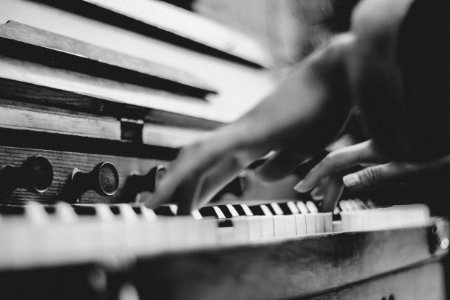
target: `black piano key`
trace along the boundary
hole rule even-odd
[[[122,214],[121,213],[120,207],[114,205],[110,205],[109,207],[112,213],[117,216],[118,215]]]
[[[233,223],[231,219],[219,219],[218,223],[218,227],[222,228],[227,227],[233,227]]]
[[[278,203],[278,205],[281,209],[283,213],[283,215],[291,215],[296,213],[292,211],[287,202],[282,202],[284,203]]]
[[[171,206],[168,206],[164,205],[154,209],[155,214],[159,216],[176,216],[176,214]]]
[[[46,214],[52,215],[56,214],[56,208],[55,206],[47,205],[48,206],[44,206],[44,210],[48,213]]]
[[[253,215],[258,216],[263,216],[270,215],[270,213],[272,213],[269,208],[265,205],[253,205],[255,206],[249,206],[250,209],[253,214]],[[263,206],[266,208],[264,211]]]
[[[134,212],[138,215],[142,215],[142,206],[140,205],[130,205]]]
[[[233,205],[233,206],[239,215],[240,216],[246,216],[246,214],[242,206],[243,205],[237,204],[239,205]]]
[[[74,205],[72,206],[76,214],[82,216],[96,216],[98,215],[96,207],[93,205]]]
[[[199,212],[202,217],[211,217],[218,218],[218,216],[213,206],[206,206],[199,209]]]
[[[226,205],[220,205],[218,206],[217,206],[222,212],[224,214],[225,218],[232,218],[233,216],[229,209]]]
[[[3,205],[5,206],[0,206],[0,215],[5,216],[24,216],[25,214],[25,206],[13,205]]]
[[[283,215],[283,211],[282,210],[279,206],[279,204],[274,202],[275,203],[271,203],[268,205],[267,206],[270,210],[273,215]]]

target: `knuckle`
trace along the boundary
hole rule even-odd
[[[370,167],[366,169],[365,169],[360,179],[361,179],[361,182],[365,185],[372,185],[377,183],[380,177],[380,169],[375,167]]]

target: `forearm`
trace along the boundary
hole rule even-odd
[[[233,125],[233,131],[239,134],[238,140],[243,147],[266,144],[273,149],[277,149],[281,147],[295,150],[300,155],[308,155],[325,146],[339,133],[347,120],[352,106],[348,89],[346,59],[348,48],[352,46],[352,35],[343,35],[337,37],[328,47],[318,51],[304,60],[297,68],[279,87],[257,106]]]

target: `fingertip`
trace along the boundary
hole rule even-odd
[[[305,182],[305,180],[302,180],[296,184],[293,189],[298,192],[301,193],[305,193],[311,190],[311,188],[309,188]]]
[[[343,187],[342,180],[338,177],[333,177],[328,180],[327,184],[328,186],[325,192],[323,200],[322,209],[323,212],[333,212],[335,208],[338,201],[342,194],[344,186]]]
[[[357,174],[353,173],[351,174],[345,175],[343,178],[343,182],[346,188],[353,189],[358,187],[361,183],[360,177]]]

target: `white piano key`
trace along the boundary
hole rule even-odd
[[[242,209],[243,209],[246,216],[252,216],[253,214],[248,206],[244,204],[241,204]]]
[[[263,211],[264,215],[269,216],[273,216],[272,212],[270,210],[267,206],[268,205],[260,205],[261,210]]]
[[[189,216],[178,216],[176,217],[167,217],[167,238],[168,246],[170,250],[177,250],[190,249],[194,247],[199,243],[200,238],[200,232],[198,226],[196,226],[200,220],[196,220]]]
[[[222,211],[218,206],[213,206],[213,210],[214,210],[216,215],[218,219],[226,219],[226,217]]]
[[[299,210],[301,214],[308,214],[309,212],[309,211],[304,202],[300,201],[299,201],[296,203]]]
[[[248,223],[248,228],[249,240],[252,241],[258,241],[264,238],[262,232],[263,230],[261,222],[261,218],[257,216],[247,216],[249,217],[245,217]]]
[[[274,215],[283,215],[283,211],[282,210],[278,204],[278,203],[273,202],[275,203],[270,203],[270,206],[274,212]]]
[[[199,220],[203,219],[203,218],[199,211],[197,210],[195,210],[191,212],[192,217],[197,220]]]
[[[306,215],[304,214],[297,214],[299,215],[295,215],[296,229],[296,235],[299,236],[305,236],[307,235],[306,220]]]
[[[307,214],[305,215],[306,223],[306,231],[307,235],[312,235],[316,234],[316,219],[314,214]]]
[[[234,241],[237,243],[247,243],[250,241],[249,228],[249,220],[245,217],[236,217],[232,219],[234,231]]]
[[[115,204],[115,205],[119,210],[118,218],[119,218],[127,222],[134,222],[138,220],[138,216],[130,205],[122,203],[118,204]]]
[[[239,204],[244,213],[244,217],[248,220],[249,232],[249,240],[252,241],[266,240],[273,239],[274,234],[273,221],[271,216],[254,216],[250,208],[245,204]]]
[[[291,201],[290,201],[286,203],[292,214],[300,214],[300,212],[295,202]]]
[[[173,214],[176,215],[177,215],[178,207],[177,205],[173,204],[169,204],[168,206]]]
[[[271,216],[255,216],[255,218],[258,218],[260,222],[261,234],[261,238],[264,240],[268,240],[273,239],[275,235],[274,230],[274,226],[273,217]]]
[[[227,207],[229,211],[233,218],[234,217],[239,217],[239,214],[236,210],[233,205],[229,204],[227,204],[226,207]]]
[[[275,215],[274,217],[273,215],[274,233],[274,237],[277,238],[285,238],[285,224],[283,216],[281,216]]]
[[[309,212],[312,213],[318,213],[318,209],[314,202],[311,201],[307,201],[306,204],[306,206]]]
[[[24,216],[26,220],[34,224],[42,224],[48,221],[49,221],[48,215],[43,206],[39,204],[32,202],[24,206],[25,211]]]
[[[342,226],[342,221],[333,221],[332,224],[332,229],[333,227],[332,231],[335,232],[341,232],[343,231]]]
[[[155,213],[152,209],[149,208],[144,205],[140,205],[141,214],[141,218],[145,220],[156,220],[157,217]]]
[[[135,255],[148,255],[161,252],[168,248],[168,230],[167,221],[164,217],[163,220],[158,219],[156,220],[140,220],[134,223],[134,227],[130,235],[133,237],[129,239],[129,246],[132,251]]]
[[[319,213],[314,213],[316,214],[311,214],[314,216],[315,220],[315,226],[316,234],[320,234],[325,232],[325,222],[323,214]]]
[[[324,226],[325,232],[330,233],[328,232],[333,232],[333,224],[332,226],[333,218],[332,213],[323,213],[324,222]]]
[[[111,210],[109,206],[105,204],[100,203],[98,204],[77,204],[76,207],[80,207],[81,208],[86,207],[95,210],[95,217],[97,220],[106,221],[111,221],[115,219],[115,217]],[[91,218],[91,216],[87,216],[87,217]],[[85,216],[81,216],[84,217],[86,217]]]
[[[72,223],[77,221],[78,217],[71,206],[68,203],[60,202],[55,205],[55,218],[59,221],[65,223]]]
[[[210,247],[218,245],[217,225],[217,220],[213,218],[203,218],[202,220],[198,220],[197,224],[199,231],[200,236],[199,247],[200,248]]]
[[[286,215],[285,218],[285,236],[289,238],[295,237],[297,235],[296,232],[296,222],[295,215]]]
[[[231,245],[235,243],[234,238],[234,225],[232,221],[230,220],[221,220],[219,219],[217,224],[218,224],[217,232],[218,238],[218,244],[221,245]]]

